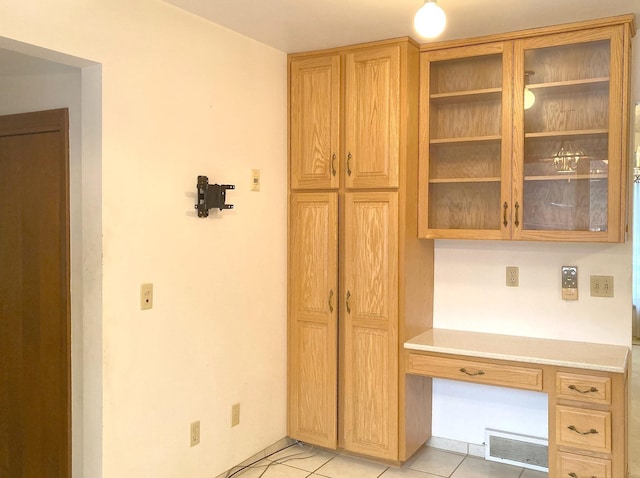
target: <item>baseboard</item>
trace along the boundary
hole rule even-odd
[[[452,452],[462,454],[484,458],[485,456],[485,444],[474,444],[461,441],[438,437],[431,437],[425,445],[434,448]]]

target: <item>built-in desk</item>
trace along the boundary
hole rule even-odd
[[[418,375],[545,392],[549,398],[549,477],[554,478],[627,478],[627,387],[629,348],[621,346],[438,329],[431,329],[404,343],[406,374]]]

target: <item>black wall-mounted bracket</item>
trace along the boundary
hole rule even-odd
[[[197,203],[195,206],[198,212],[198,217],[208,217],[210,208],[218,208],[219,210],[228,209],[233,209],[233,204],[225,204],[226,200],[226,191],[235,189],[235,185],[222,185],[216,184],[210,185],[207,176],[198,176],[197,187]]]

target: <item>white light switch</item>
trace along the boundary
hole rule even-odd
[[[260,191],[260,170],[258,169],[252,169],[251,172],[251,191],[256,191],[256,192]]]

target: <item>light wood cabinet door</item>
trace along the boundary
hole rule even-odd
[[[622,214],[622,205],[626,200],[627,167],[626,146],[623,140],[628,124],[625,112],[625,64],[630,60],[624,53],[623,26],[613,26],[516,40],[514,48],[514,94],[522,99],[525,86],[536,97],[533,106],[525,110],[522,101],[514,101],[514,188],[513,235],[515,239],[618,242],[623,241],[626,219]]]
[[[337,193],[298,193],[291,195],[289,255],[289,334],[288,362],[289,436],[313,444],[329,448],[337,448],[337,352],[338,236],[338,204]]]
[[[512,106],[511,69],[513,46],[508,42],[495,42],[479,45],[426,52],[421,54],[420,89],[420,126],[419,235],[426,238],[495,239],[509,239],[511,234],[507,216],[511,201],[511,156]]]
[[[398,264],[398,192],[372,192],[368,193],[347,193],[345,200],[345,243],[343,299],[340,304],[344,324],[343,405],[344,448],[349,451],[389,459],[397,459],[398,447]]]
[[[339,185],[340,112],[340,55],[295,59],[290,62],[290,183],[292,189],[337,189]]]
[[[346,55],[345,120],[345,167],[347,188],[398,188],[399,178],[400,133],[400,45],[392,45],[354,51]]]

